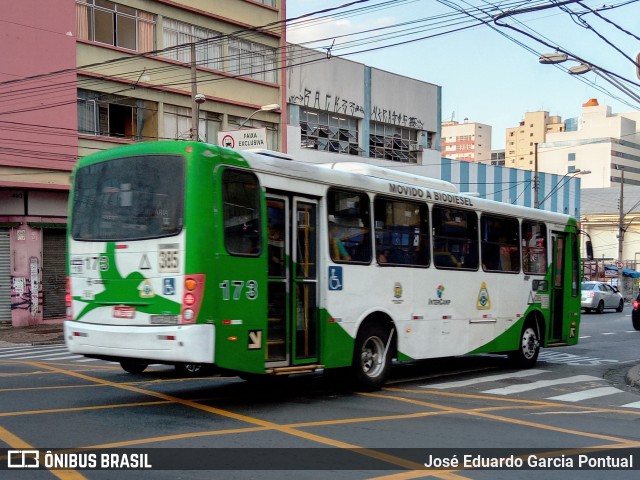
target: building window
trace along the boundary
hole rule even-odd
[[[360,156],[363,152],[358,143],[358,119],[339,114],[303,108],[300,111],[301,141],[301,147],[304,148],[343,154]]]
[[[229,42],[228,50],[229,66],[228,74],[246,76],[258,80],[274,83],[276,82],[276,53],[275,49],[267,46],[243,40],[231,38]]]
[[[164,139],[191,139],[191,109],[189,108],[165,104],[163,117],[164,121]],[[222,122],[219,114],[210,112],[199,111],[198,140],[214,144],[217,144],[217,136],[221,128]]]
[[[224,71],[223,58],[223,46],[222,33],[181,22],[173,19],[165,18],[163,22],[163,39],[165,48],[176,47],[163,52],[164,57],[184,63],[191,63],[191,48],[187,44],[196,42],[196,62],[198,66],[221,71]]]
[[[417,163],[416,153],[411,149],[411,145],[417,145],[417,136],[418,130],[376,122],[371,122],[370,128],[369,149],[370,157],[408,163]]]
[[[116,137],[140,141],[145,140],[157,139],[157,106],[154,102],[111,94],[83,90],[79,90],[77,103],[78,107],[78,130],[80,134]]]
[[[576,160],[576,154],[574,153],[568,153],[568,161],[572,162]]]
[[[155,27],[155,18],[153,14],[115,3],[108,0],[83,0],[76,3],[76,13],[77,35],[79,39],[97,42],[139,52],[145,52],[154,50]]]

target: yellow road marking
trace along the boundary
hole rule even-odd
[[[24,362],[35,367],[48,369],[66,375],[87,380],[125,390],[157,398],[224,417],[233,419],[268,429],[274,430],[297,437],[322,444],[345,449],[354,449],[360,454],[404,468],[414,470],[422,468],[422,465],[405,459],[337,440],[298,430],[289,426],[276,423],[201,404],[191,400],[187,400],[162,393],[144,389],[131,385],[122,384],[86,375],[78,372],[64,370],[52,365],[47,365],[36,362]]]
[[[488,396],[436,391],[423,389],[417,390],[387,387],[384,391],[393,392],[489,400],[504,404],[467,410],[409,398],[373,393],[362,393],[362,395],[409,403],[435,409],[435,411],[374,417],[368,417],[306,422],[284,425],[271,422],[198,403],[209,399],[187,400],[141,388],[133,384],[118,383],[36,362],[20,362],[36,367],[45,369],[52,373],[59,373],[95,383],[99,386],[109,386],[159,398],[158,402],[143,402],[110,406],[96,406],[29,412],[18,412],[13,414],[43,413],[106,408],[118,408],[122,406],[142,406],[151,404],[174,403],[255,425],[253,427],[181,434],[96,445],[89,448],[112,448],[179,439],[217,435],[274,430],[338,448],[353,449],[362,454],[412,471],[378,477],[380,479],[397,480],[417,478],[429,476],[452,480],[466,478],[449,471],[425,471],[423,465],[373,450],[363,448],[344,442],[298,430],[298,428],[319,426],[426,417],[436,415],[460,414],[483,417],[488,419],[541,429],[546,429],[577,436],[584,436],[618,443],[599,447],[590,447],[574,450],[578,452],[591,451],[595,448],[606,450],[624,447],[638,447],[640,443],[620,438],[563,428],[491,414],[486,412],[510,409],[524,409],[557,408],[561,406],[568,409],[567,413],[607,412],[639,415],[640,412],[615,409],[598,409],[573,405],[565,405],[552,402],[499,398]],[[145,381],[132,383],[158,383]],[[0,416],[9,416],[13,413],[5,413]],[[561,450],[565,454],[570,450]],[[547,412],[555,414],[563,412]]]
[[[0,440],[7,444],[12,449],[33,449],[35,448],[17,436],[0,426]],[[52,474],[62,480],[81,480],[87,478],[73,470],[50,470]]]
[[[472,409],[468,410],[436,404],[429,402],[402,397],[398,397],[374,393],[361,393],[361,395],[379,398],[383,398],[395,401],[419,405],[445,411],[453,414],[457,414],[481,417],[505,423],[509,423],[522,426],[526,426],[544,430],[548,430],[573,435],[605,440],[618,443],[627,442],[629,440],[617,437],[563,428],[545,424],[496,415]],[[403,389],[397,389],[389,388],[384,390],[399,391]],[[417,393],[412,390],[411,393]]]

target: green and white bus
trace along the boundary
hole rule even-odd
[[[380,388],[389,373],[391,362],[484,353],[505,353],[523,368],[534,365],[541,347],[577,344],[580,318],[580,297],[578,224],[569,216],[492,201],[460,193],[451,183],[361,163],[310,164],[273,152],[241,152],[199,142],[166,141],[142,143],[104,151],[81,159],[73,173],[69,216],[66,344],[72,353],[119,362],[127,372],[141,372],[151,363],[169,364],[188,371],[212,367],[241,376],[284,375],[316,371],[350,372],[355,385],[364,388]]]

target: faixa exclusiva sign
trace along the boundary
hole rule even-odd
[[[225,147],[240,150],[262,148],[267,148],[267,141],[266,128],[259,128],[255,129],[234,130],[219,132],[218,135],[218,145]]]

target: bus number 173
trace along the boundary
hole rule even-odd
[[[246,281],[232,280],[233,281],[225,280],[218,285],[222,289],[223,295],[223,300],[240,300],[243,292],[248,300],[255,300],[258,296],[258,283],[253,280]]]

